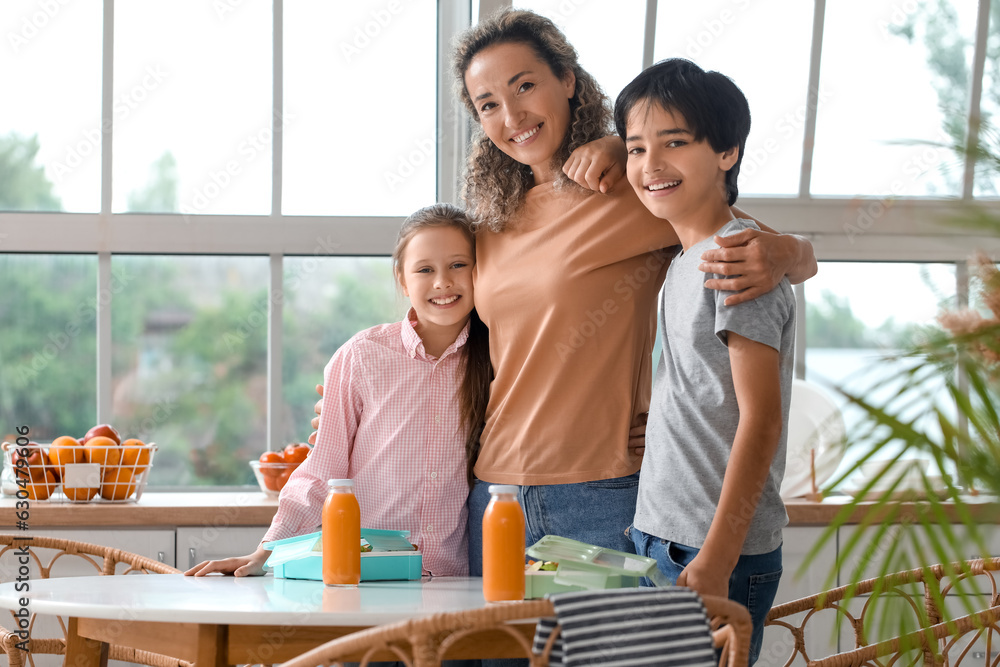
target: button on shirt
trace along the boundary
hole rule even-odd
[[[280,496],[279,507],[264,540],[275,540],[319,530],[328,479],[353,478],[364,528],[409,530],[411,541],[421,549],[424,569],[436,576],[462,576],[468,573],[466,526],[468,490],[464,449],[465,433],[460,414],[461,349],[468,337],[468,326],[439,359],[427,355],[410,319],[415,317],[412,310],[404,321],[376,326],[355,335],[335,353],[325,370],[323,407],[314,452],[290,477]]]

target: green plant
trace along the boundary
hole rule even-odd
[[[977,300],[967,309],[942,311],[935,326],[926,328],[901,352],[885,359],[899,369],[890,377],[871,384],[865,392],[840,391],[847,401],[860,409],[864,415],[861,426],[849,436],[846,445],[864,452],[859,461],[831,482],[826,490],[833,491],[864,465],[890,457],[894,461],[866,478],[868,483],[844,504],[806,562],[829,545],[841,527],[861,516],[858,530],[839,543],[837,562],[828,582],[832,585],[837,572],[848,582],[898,571],[940,563],[949,564],[989,555],[985,545],[985,527],[997,523],[997,503],[972,500],[973,495],[1000,496],[1000,272],[990,258],[981,254],[971,262],[978,277]],[[885,596],[883,613],[873,615],[880,624],[871,631],[884,638],[914,630],[914,622],[926,625],[926,611],[917,607],[911,615],[894,612],[891,593]],[[995,208],[979,207],[952,221],[1000,237],[1000,215]],[[1000,173],[1000,140],[995,132],[985,132],[976,153],[977,163]],[[975,596],[964,595],[969,614],[976,611]],[[940,587],[932,585],[930,594],[943,604]],[[926,467],[913,465],[914,458],[932,462]],[[956,569],[948,577],[961,579],[961,571]],[[870,397],[889,395],[887,400],[875,400]],[[958,580],[955,591],[966,592]]]

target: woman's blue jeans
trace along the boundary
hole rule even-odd
[[[525,545],[530,546],[546,535],[556,535],[620,551],[634,553],[632,542],[625,533],[635,515],[639,473],[624,477],[570,484],[519,487],[518,498],[525,516]],[[470,576],[482,576],[482,517],[490,498],[488,490],[490,483],[476,480],[469,496],[468,508]]]
[[[764,623],[775,597],[782,572],[781,546],[771,552],[758,555],[744,555],[740,557],[729,580],[729,599],[744,605],[749,611],[753,621],[749,665],[753,666],[759,655],[762,643]],[[679,544],[650,535],[631,526],[628,530],[634,543],[636,553],[656,560],[660,570],[671,582],[675,582],[680,572],[699,554],[699,549]],[[643,585],[653,585],[644,578]]]

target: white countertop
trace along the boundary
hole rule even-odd
[[[29,592],[16,592],[14,582],[0,584],[0,608],[15,610],[20,607],[20,598],[27,598],[31,612],[74,617],[164,622],[215,623],[308,626],[372,626],[440,612],[460,611],[484,607],[482,580],[478,578],[450,577],[428,578],[417,581],[383,582],[364,582],[356,588],[327,587],[322,582],[280,579],[271,576],[238,578],[229,576],[186,577],[180,574],[96,576],[29,580]]]

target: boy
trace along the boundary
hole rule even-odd
[[[764,622],[780,580],[782,530],[788,519],[778,492],[784,471],[786,430],[792,380],[794,300],[787,278],[768,294],[737,306],[724,306],[726,293],[703,288],[704,279],[718,277],[697,270],[703,251],[716,247],[714,238],[757,227],[751,220],[734,219],[730,207],[737,199],[737,176],[751,120],[746,98],[730,79],[716,72],[706,72],[684,59],[669,59],[646,69],[620,93],[615,106],[616,129],[627,145],[627,177],[642,202],[653,214],[670,222],[683,245],[669,267],[660,297],[663,352],[656,371],[635,520],[630,532],[638,553],[655,558],[666,576],[701,593],[728,597],[748,607],[754,622],[750,659],[752,665],[759,654]]]

